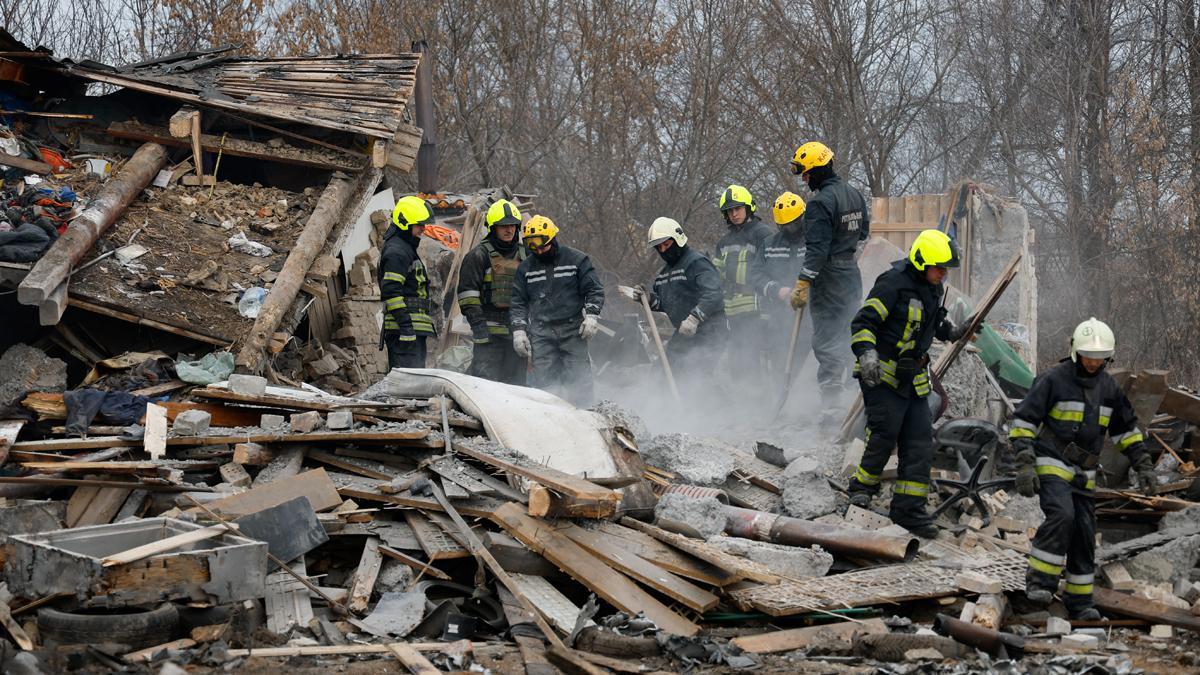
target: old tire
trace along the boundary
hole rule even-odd
[[[69,612],[44,607],[38,611],[37,624],[40,636],[46,645],[89,644],[115,643],[138,649],[159,645],[170,641],[179,623],[179,616],[174,604],[166,603],[152,610],[130,609],[104,613],[79,611]]]

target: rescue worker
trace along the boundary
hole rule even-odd
[[[907,260],[899,260],[879,277],[851,323],[851,346],[858,360],[855,369],[863,396],[867,422],[866,447],[861,461],[849,485],[850,503],[864,508],[880,490],[881,474],[893,448],[898,445],[899,466],[890,507],[890,519],[919,536],[933,538],[938,531],[926,509],[932,456],[932,415],[926,398],[931,391],[928,351],[934,338],[956,342],[966,332],[946,320],[943,282],[949,268],[959,266],[958,246],[943,232],[925,229],[914,241]]]
[[[397,201],[392,214],[393,228],[389,228],[384,238],[379,267],[381,296],[385,308],[381,341],[387,346],[389,368],[424,368],[426,360],[426,338],[436,334],[430,313],[428,276],[417,251],[425,225],[434,221],[433,212],[424,200],[415,196],[405,196]]]
[[[1033,603],[1048,605],[1058,589],[1060,575],[1066,570],[1064,602],[1072,620],[1100,620],[1093,601],[1096,526],[1094,495],[1095,478],[1105,433],[1128,460],[1146,494],[1156,493],[1152,459],[1144,444],[1133,406],[1105,367],[1115,352],[1115,337],[1109,326],[1092,317],[1074,328],[1069,357],[1038,377],[1015,412],[1009,439],[1016,453],[1016,487],[1023,496],[1038,494],[1045,517],[1031,544],[1026,580],[1026,595]]]
[[[522,385],[526,383],[526,363],[513,349],[509,320],[509,313],[515,276],[520,263],[526,259],[527,253],[518,240],[517,231],[522,222],[522,215],[512,202],[501,198],[490,206],[485,217],[488,233],[481,243],[464,256],[460,271],[457,297],[462,313],[471,326],[473,337],[473,355],[469,374],[504,383]]]
[[[869,212],[862,194],[839,177],[833,166],[833,151],[820,142],[813,141],[800,145],[792,161],[793,173],[800,175],[814,195],[809,199],[805,215],[806,239],[805,261],[800,269],[791,300],[794,310],[809,304],[813,328],[812,348],[818,364],[817,380],[821,391],[825,419],[837,414],[852,357],[846,330],[862,295],[862,282],[856,254],[869,235]]]
[[[734,184],[727,187],[719,199],[718,205],[727,226],[727,231],[716,244],[713,262],[721,275],[724,289],[724,307],[730,329],[730,339],[728,343],[728,365],[742,400],[760,390],[765,373],[763,362],[767,333],[767,316],[760,307],[758,295],[753,285],[755,274],[753,270],[768,238],[776,231],[756,215],[757,208],[752,195],[744,186]]]
[[[701,385],[711,363],[720,356],[728,331],[724,315],[724,292],[720,275],[711,261],[688,245],[688,239],[681,225],[671,218],[661,217],[654,220],[648,230],[648,242],[657,252],[665,264],[655,278],[652,289],[648,292],[641,287],[619,287],[622,296],[640,304],[643,295],[647,296],[651,310],[665,313],[676,330],[665,347],[675,377],[681,381],[681,391]]]
[[[604,289],[588,255],[557,241],[559,229],[548,217],[537,215],[524,224],[522,239],[532,254],[521,263],[517,270],[510,313],[514,350],[522,357],[532,357],[532,384],[563,397],[581,408],[590,405],[593,397],[593,382],[587,342],[599,329],[598,319],[604,303]]]
[[[800,196],[789,191],[780,195],[774,203],[772,212],[778,231],[766,241],[755,270],[758,280],[755,285],[762,298],[763,306],[769,318],[769,330],[767,355],[770,366],[769,375],[779,380],[785,374],[795,312],[790,306],[790,300],[797,271],[803,266],[806,251],[804,215],[807,206]],[[794,373],[799,371],[811,346],[812,324],[811,318],[804,315],[796,347]]]

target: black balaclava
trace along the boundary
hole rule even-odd
[[[815,191],[819,190],[829,180],[836,177],[837,175],[833,168],[832,161],[831,163],[819,167],[815,167],[808,172],[809,177],[808,184],[810,190]]]
[[[519,245],[519,237],[515,233],[512,241],[505,243],[498,235],[494,226],[488,233],[487,237],[495,248],[501,253],[506,256],[512,253]]]
[[[686,245],[681,246],[675,241],[672,246],[665,251],[660,251],[656,250],[662,259],[669,265],[673,265],[682,257],[686,250]]]
[[[398,227],[391,227],[385,237],[396,236],[407,242],[415,249],[419,246],[419,238],[415,236],[410,228],[406,230],[402,230]]]
[[[557,256],[558,252],[558,242],[556,237],[549,242],[550,248],[543,253],[539,253],[535,252],[534,255],[541,261],[545,263],[553,262]]]

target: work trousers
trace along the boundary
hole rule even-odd
[[[514,385],[525,386],[527,382],[527,360],[514,351],[511,337],[491,335],[487,343],[473,345],[472,359],[468,374],[493,381]]]
[[[399,331],[384,331],[383,340],[387,348],[389,368],[426,368],[426,336],[418,336],[412,341],[401,340]]]
[[[916,396],[909,383],[907,397],[883,382],[873,387],[862,386],[867,422],[866,446],[861,462],[849,485],[850,492],[866,492],[873,495],[879,491],[882,471],[894,448],[898,446],[898,475],[890,508],[890,517],[894,522],[903,526],[921,526],[931,524],[932,520],[925,508],[928,495],[932,457],[932,418],[927,399]]]
[[[817,380],[822,393],[823,405],[827,408],[840,406],[841,398],[854,357],[850,344],[850,324],[862,301],[862,286],[861,275],[856,262],[848,259],[830,261],[811,285],[808,311],[811,315],[813,329],[812,348],[818,364]]]
[[[533,365],[532,382],[534,386],[559,396],[581,408],[589,407],[593,401],[593,377],[587,341],[579,336],[580,320],[555,324],[543,324],[532,329],[529,336],[531,344]]]
[[[788,366],[788,356],[792,331],[794,324],[796,313],[789,308],[784,311],[774,311],[769,314],[769,331],[767,341],[768,379],[772,386],[772,392],[782,391]],[[792,370],[792,377],[794,380],[802,368],[812,347],[813,339],[813,325],[810,312],[806,309],[803,315],[799,331]]]
[[[770,326],[766,315],[754,312],[734,315],[729,317],[729,340],[726,347],[727,365],[729,369],[732,395],[749,409],[754,409],[766,401],[767,390],[764,386],[766,379],[765,355],[767,347]]]
[[[1072,614],[1094,606],[1093,591],[1095,564],[1095,542],[1096,524],[1094,500],[1090,492],[1076,488],[1066,481],[1054,476],[1040,475],[1040,505],[1045,517],[1032,542],[1028,562],[1027,585],[1045,589],[1053,593],[1058,590],[1059,576],[1066,570],[1064,603]]]

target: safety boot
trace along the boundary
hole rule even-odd
[[[1070,621],[1099,621],[1104,618],[1099,611],[1093,606],[1088,606],[1073,610],[1068,611]]]
[[[872,500],[873,495],[866,491],[850,491],[849,496],[849,501],[850,505],[862,508],[868,508]]]
[[[906,524],[900,523],[902,527],[920,538],[933,539],[937,537],[939,530],[932,522],[922,524],[914,523]]]
[[[1052,589],[1046,587],[1035,575],[1036,573],[1031,569],[1027,570],[1025,592],[1026,598],[1033,604],[1044,607],[1049,605],[1054,600],[1054,593]]]

